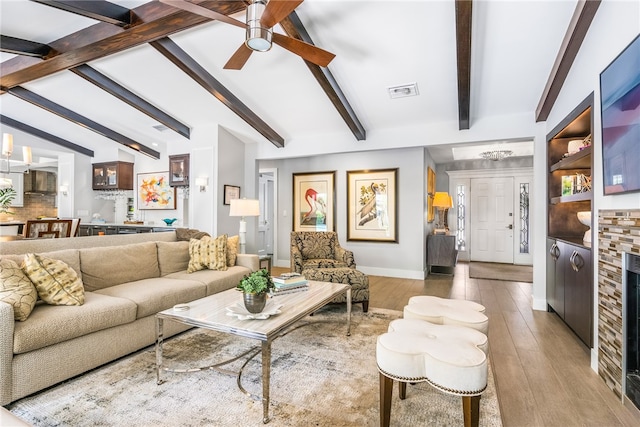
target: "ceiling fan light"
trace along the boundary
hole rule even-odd
[[[270,50],[272,43],[272,29],[262,28],[260,21],[263,13],[266,7],[266,1],[257,0],[249,5],[246,10],[246,21],[247,25],[246,40],[245,42],[248,47],[253,50],[262,52]]]

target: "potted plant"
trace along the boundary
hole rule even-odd
[[[237,287],[237,289],[243,292],[243,299],[245,307],[250,313],[260,313],[264,308],[266,304],[267,294],[275,287],[272,279],[267,269],[261,269],[243,277]]]

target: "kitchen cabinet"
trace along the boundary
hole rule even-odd
[[[24,207],[24,173],[10,173],[9,177],[12,181],[12,186],[16,192],[16,195],[12,202],[10,206],[13,207]]]
[[[133,163],[117,161],[115,162],[99,163],[91,165],[93,169],[92,174],[92,186],[93,190],[133,190],[134,186],[133,179]]]
[[[162,227],[147,225],[130,225],[108,224],[81,224],[79,227],[79,236],[98,236],[101,232],[105,235],[126,234],[147,233],[154,232],[175,231],[175,227]]]
[[[574,332],[587,346],[592,347],[593,311],[593,287],[591,249],[585,247],[553,239],[547,239],[547,303],[550,310],[555,312]]]

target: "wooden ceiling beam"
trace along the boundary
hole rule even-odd
[[[338,112],[359,142],[366,139],[366,131],[357,116],[337,82],[328,68],[318,66],[308,61],[304,61]],[[295,11],[279,23],[288,36],[296,38],[310,44],[314,44],[312,40]]]
[[[94,157],[94,152],[91,150],[54,135],[48,133],[16,120],[0,114],[0,123],[32,135],[47,141],[65,148],[90,157]]]
[[[230,91],[218,81],[206,70],[174,42],[169,38],[165,38],[149,43],[158,51],[211,94],[220,101],[277,147],[284,147],[284,138],[277,133],[243,103]]]
[[[0,51],[13,54],[32,57],[42,59],[55,55],[57,52],[48,45],[27,40],[4,35],[0,35]]]
[[[116,4],[107,1],[61,0],[31,0],[31,1],[90,18],[111,24],[123,27],[132,24],[132,19],[131,10]]]
[[[16,57],[0,63],[0,90],[6,90],[37,79],[146,43],[165,37],[169,35],[210,21],[209,19],[154,1],[144,4],[132,10],[136,17],[136,21],[126,28],[101,22],[48,44],[60,53],[44,61],[27,57]],[[240,1],[200,1],[193,2],[227,15],[245,10],[245,3]]]
[[[85,64],[70,69],[70,71],[90,82],[110,94],[171,129],[188,139],[190,138],[190,128],[181,122],[147,101],[93,68]]]
[[[90,119],[60,105],[24,88],[18,86],[10,89],[8,92],[18,98],[30,103],[70,121],[78,125],[93,131],[105,137],[113,140],[129,148],[158,160],[160,157],[160,153],[142,144],[116,132]]]
[[[459,130],[465,130],[470,128],[470,124],[471,60],[472,19],[472,0],[456,0],[455,5],[456,27],[457,74],[458,94]]]
[[[546,121],[555,103],[575,59],[578,53],[595,15],[600,5],[601,0],[578,0],[575,10],[562,43],[540,100],[536,109],[536,122]]]

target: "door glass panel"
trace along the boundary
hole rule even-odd
[[[520,240],[519,243],[520,253],[527,254],[529,253],[529,183],[521,183],[520,186],[520,231],[519,236]]]
[[[462,251],[466,250],[465,220],[465,212],[466,208],[465,203],[465,185],[459,184],[456,188],[456,216],[457,222],[456,239],[458,250]]]

